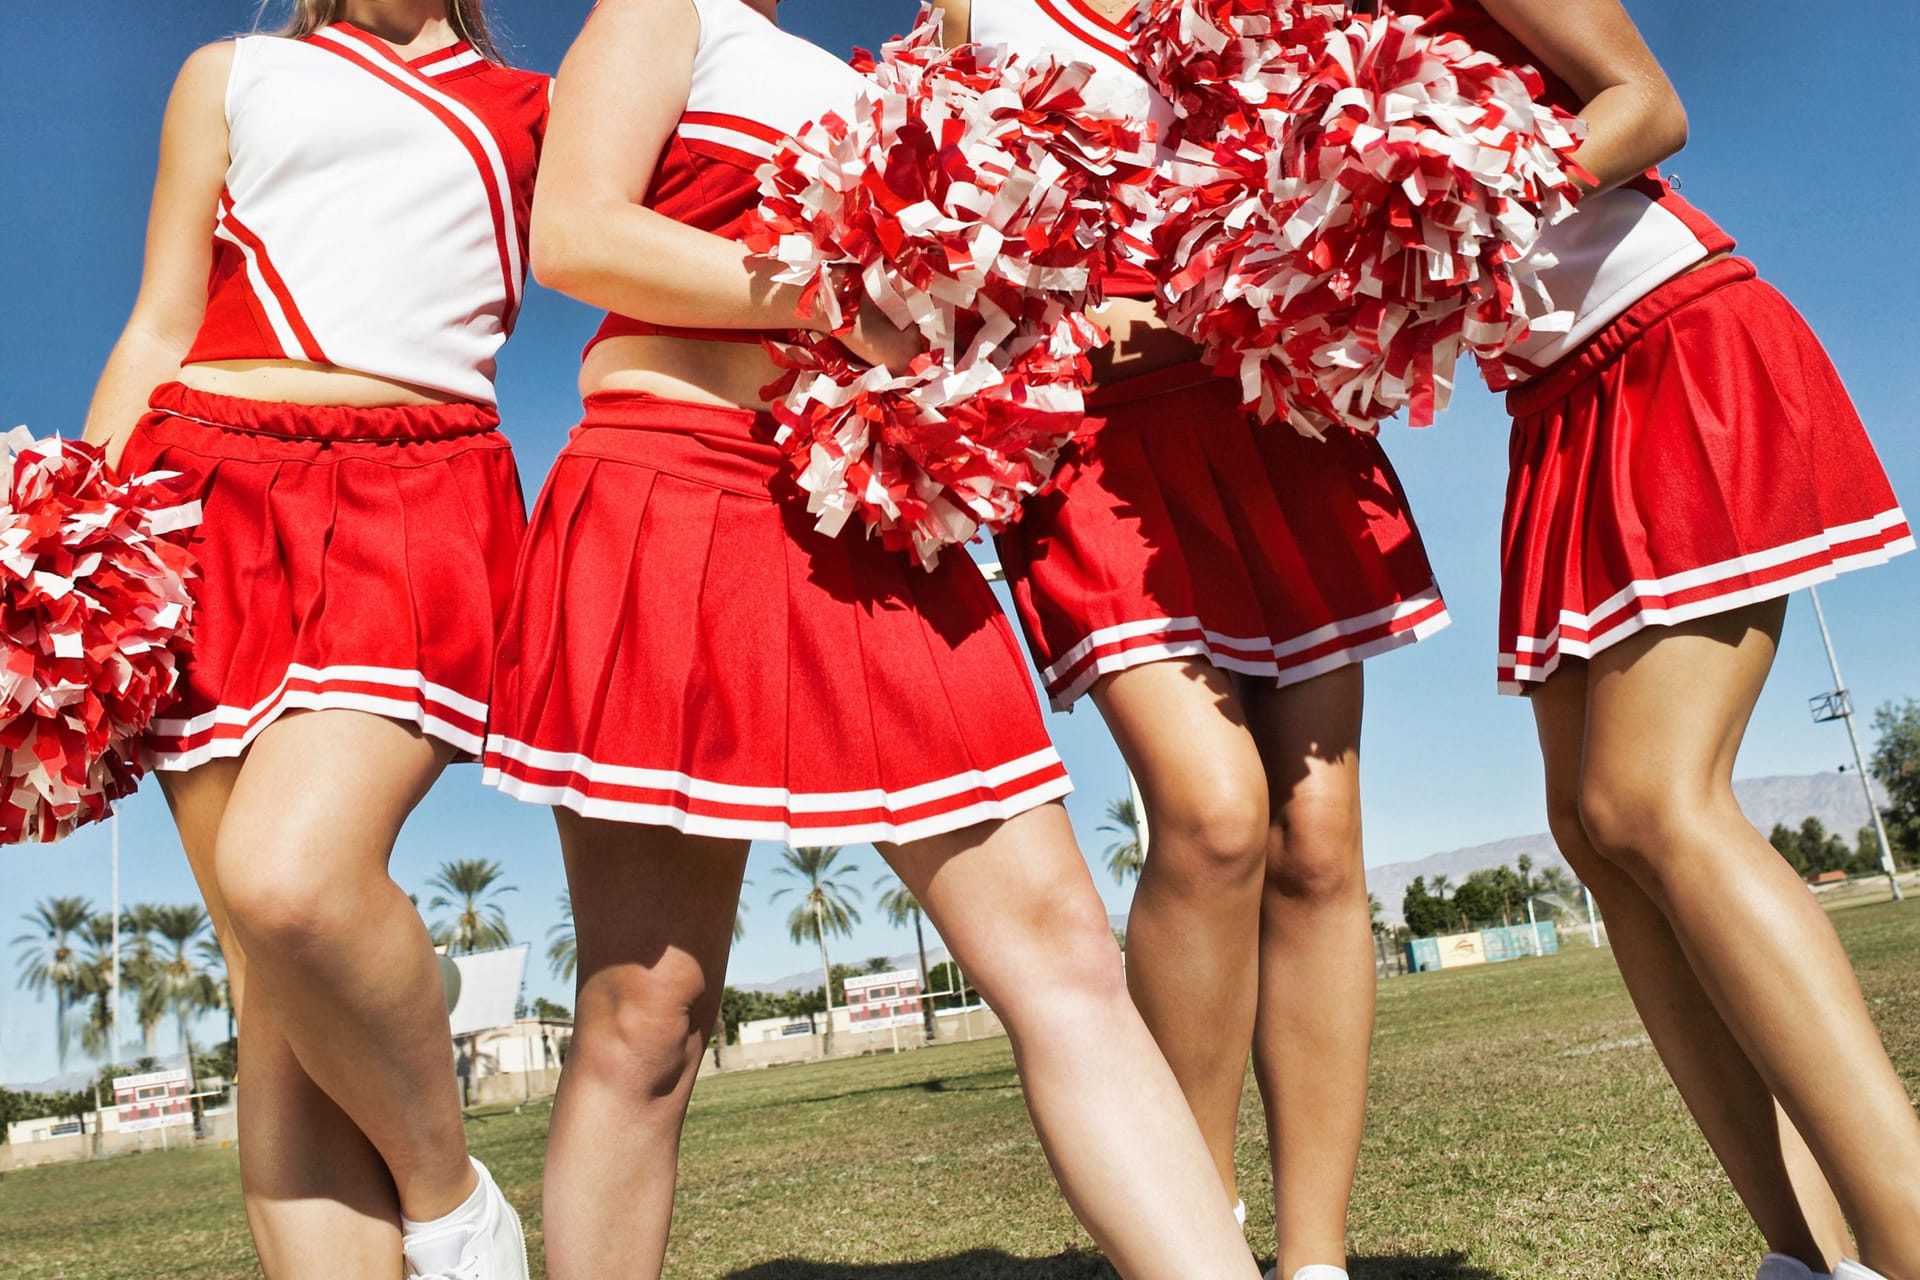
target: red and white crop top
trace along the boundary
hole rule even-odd
[[[465,42],[409,61],[376,37],[342,21],[302,39],[250,35],[236,40],[226,99],[230,162],[219,206],[206,317],[185,362],[254,359],[298,359],[373,375],[491,404],[496,354],[513,328],[525,287],[529,214],[548,101],[548,77],[494,64]]]
[[[758,168],[771,159],[779,142],[831,112],[847,119],[869,82],[844,61],[800,37],[781,30],[742,0],[692,0],[701,25],[687,105],[657,164],[644,205],[681,223],[738,241],[745,216],[761,204]],[[609,313],[587,349],[613,337],[664,334],[717,341],[758,342],[763,334],[754,330],[706,330],[668,327]]]
[[[1690,267],[1735,247],[1733,238],[1676,193],[1655,169],[1636,179],[1583,200],[1573,216],[1545,231],[1538,252],[1551,254],[1557,262],[1540,273],[1556,306],[1575,313],[1570,331],[1532,334],[1507,352],[1506,363],[1525,379],[1584,346],[1596,333],[1666,281]],[[1539,65],[1539,59],[1474,0],[1394,0],[1392,11],[1425,17],[1427,30],[1451,33],[1510,64]],[[1570,87],[1542,67],[1547,102],[1577,114],[1585,104]]]
[[[1152,122],[1163,147],[1175,119],[1171,105],[1148,83],[1132,53],[1133,29],[1145,7],[1144,0],[1124,19],[1108,18],[1085,0],[972,0],[970,40],[987,46],[1003,45],[1020,57],[1047,54],[1093,66],[1100,83],[1129,111]],[[1155,295],[1155,276],[1145,267],[1120,263],[1107,277],[1105,291],[1109,297],[1149,298]]]

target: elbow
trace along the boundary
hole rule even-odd
[[[1646,132],[1658,155],[1653,163],[1657,164],[1679,153],[1689,141],[1689,123],[1685,107],[1669,85],[1653,105]]]
[[[534,279],[545,288],[569,295],[582,272],[576,237],[569,235],[563,224],[556,226],[553,218],[542,218],[536,215],[531,231],[529,254],[529,266]]]

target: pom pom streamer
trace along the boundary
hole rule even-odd
[[[1490,361],[1528,332],[1569,325],[1538,278],[1551,259],[1534,251],[1543,229],[1572,214],[1584,173],[1571,158],[1584,134],[1579,120],[1539,101],[1545,86],[1534,69],[1509,67],[1451,34],[1427,34],[1416,16],[1386,17],[1332,24],[1318,6],[1299,7],[1289,24],[1247,16],[1248,5],[1221,0],[1158,0],[1149,23],[1154,66],[1183,112],[1176,156],[1160,177],[1163,296],[1170,324],[1203,344],[1216,372],[1238,378],[1247,407],[1315,437],[1335,423],[1366,432],[1404,408],[1423,426],[1446,404],[1461,350]]]
[[[0,785],[0,843],[58,840],[82,824],[107,816],[114,800],[132,792],[141,773],[136,740],[175,694],[179,658],[188,644],[193,606],[187,589],[196,565],[186,537],[200,518],[199,502],[181,503],[166,472],[121,482],[94,445],[35,438],[19,427],[3,440],[9,484],[0,505]]]
[[[928,348],[904,374],[864,365],[825,333],[767,345],[787,374],[768,391],[783,447],[824,533],[838,534],[856,514],[891,547],[909,549],[930,569],[943,549],[1018,518],[1020,500],[1047,484],[1059,449],[1083,421],[1089,353],[1107,340],[1084,313],[1100,299],[1103,277],[1119,261],[1144,263],[1150,253],[1152,128],[1093,82],[1089,65],[968,45],[949,52],[940,45],[938,19],[925,8],[914,33],[855,63],[872,81],[849,122],[830,115],[786,141],[760,173],[765,201],[746,227],[748,247],[780,264],[776,279],[803,287],[803,303],[844,335],[866,298],[898,327],[919,331]]]

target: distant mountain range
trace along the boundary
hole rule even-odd
[[[1852,844],[1858,830],[1871,820],[1857,774],[1834,772],[1810,775],[1768,777],[1736,780],[1733,789],[1743,812],[1764,833],[1780,822],[1796,829],[1809,816],[1818,818],[1828,829]],[[1402,903],[1406,889],[1416,877],[1448,876],[1457,883],[1473,871],[1513,864],[1522,853],[1532,856],[1536,870],[1553,865],[1566,866],[1550,835],[1544,833],[1517,837],[1435,854],[1420,859],[1367,867],[1368,888],[1383,905],[1382,919],[1396,925],[1403,922]],[[1885,803],[1884,793],[1875,783],[1877,803]]]

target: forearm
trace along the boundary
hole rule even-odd
[[[775,265],[752,254],[742,245],[680,223],[639,205],[603,205],[556,211],[535,219],[532,268],[541,283],[596,307],[662,326],[722,329],[791,329],[814,326],[814,317],[800,315],[801,288],[774,282]]]
[[[84,440],[105,448],[109,458],[116,465],[138,421],[146,413],[153,388],[176,377],[188,346],[131,326],[115,345],[96,388],[85,422]]]
[[[1588,127],[1588,137],[1574,158],[1596,178],[1590,190],[1603,191],[1630,180],[1665,161],[1684,146],[1687,135],[1686,116],[1674,95],[1650,84],[1621,84],[1601,91],[1580,112]]]

